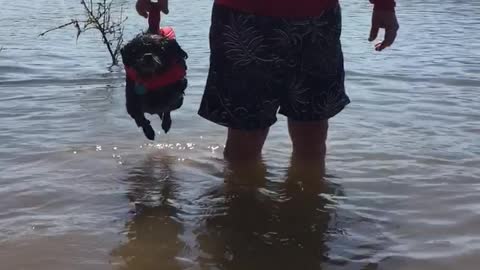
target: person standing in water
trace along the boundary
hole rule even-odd
[[[198,114],[208,120],[228,128],[228,134],[225,151],[226,160],[233,161],[260,160],[263,146],[270,128],[277,120],[277,112],[288,117],[288,129],[293,145],[293,160],[308,162],[325,171],[326,144],[329,119],[341,112],[350,101],[344,89],[344,62],[340,39],[341,33],[341,13],[339,0],[215,0],[210,31],[210,68],[205,90]],[[393,44],[399,28],[395,12],[395,0],[369,0],[373,5],[372,26],[368,41],[375,41],[380,28],[385,29],[385,39],[374,47],[378,51],[382,51]],[[136,9],[141,16],[148,17],[150,0],[137,0]],[[165,4],[169,0],[159,0]]]

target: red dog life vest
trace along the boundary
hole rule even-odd
[[[142,85],[148,91],[154,91],[162,88],[169,85],[177,82],[186,77],[186,71],[183,65],[176,63],[166,71],[160,75],[152,78],[144,79],[140,78],[135,70],[131,67],[125,65],[126,74],[128,78],[136,82],[137,85]],[[160,35],[165,37],[170,40],[172,40],[176,38],[173,28],[170,27],[160,28],[159,33]]]

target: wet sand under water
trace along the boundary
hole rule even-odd
[[[123,72],[119,68],[107,69],[109,59],[95,34],[83,36],[75,43],[75,30],[54,32],[42,38],[36,38],[38,33],[69,20],[72,14],[82,14],[77,3],[53,0],[7,2],[0,0],[0,68],[0,237],[0,269],[120,269],[137,270],[160,269],[432,269],[477,269],[480,252],[480,83],[479,4],[474,1],[399,1],[398,14],[402,27],[396,45],[386,53],[377,54],[366,40],[369,30],[369,1],[343,1],[344,21],[343,43],[347,70],[347,88],[353,103],[331,123],[326,179],[319,182],[316,173],[290,164],[290,146],[284,118],[273,127],[264,152],[264,162],[247,168],[231,168],[222,158],[225,130],[199,118],[196,114],[208,70],[208,23],[211,5],[209,1],[171,1],[171,14],[165,22],[176,27],[179,40],[189,53],[189,87],[184,107],[173,115],[174,123],[171,135],[158,135],[157,143],[149,144],[124,111]],[[130,7],[126,30],[128,40],[146,24]],[[24,10],[24,17],[18,18],[18,10]]]

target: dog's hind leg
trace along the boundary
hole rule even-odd
[[[171,117],[170,112],[160,113],[159,115],[162,121],[162,129],[166,132],[164,133],[168,133],[171,128],[172,124],[172,120]]]

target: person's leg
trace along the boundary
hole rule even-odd
[[[350,101],[345,91],[344,81],[345,75],[342,49],[340,40],[341,32],[341,18],[340,7],[338,6],[325,11],[322,15],[315,19],[315,24],[322,25],[318,32],[309,32],[302,40],[302,50],[289,49],[296,56],[291,59],[300,59],[302,60],[292,64],[291,76],[285,76],[285,90],[279,112],[289,118],[288,124],[290,135],[293,144],[292,165],[292,173],[301,177],[315,179],[325,175],[325,167],[326,143],[329,124],[328,120],[341,112]],[[298,32],[307,32],[310,27],[302,18],[293,25],[305,25]]]
[[[304,122],[296,121],[289,119],[288,124],[289,131],[293,146],[292,159],[292,163],[296,163],[306,165],[299,167],[312,168],[319,171],[315,172],[323,176],[325,173],[325,160],[327,148],[326,143],[329,125],[327,120]]]
[[[210,29],[210,44],[211,52],[209,72],[207,82],[198,113],[202,117],[212,122],[228,128],[228,135],[225,152],[225,157],[229,162],[246,161],[258,161],[261,157],[261,152],[270,127],[278,120],[276,116],[280,103],[279,91],[275,90],[279,84],[273,77],[273,63],[275,59],[272,52],[274,46],[267,42],[270,31],[265,32],[265,24],[270,24],[271,18],[264,18],[229,8],[222,5],[215,4],[212,13],[212,25]],[[245,55],[243,51],[234,48],[245,48],[243,44],[254,44],[262,49],[255,50],[255,55],[251,57]],[[250,34],[242,38],[247,30]],[[231,29],[235,29],[234,34]]]
[[[228,135],[224,154],[226,159],[233,162],[238,161],[256,161],[261,159],[261,153],[263,146],[268,134],[269,129],[262,129],[250,131],[246,131],[242,130],[229,128],[228,131]]]

